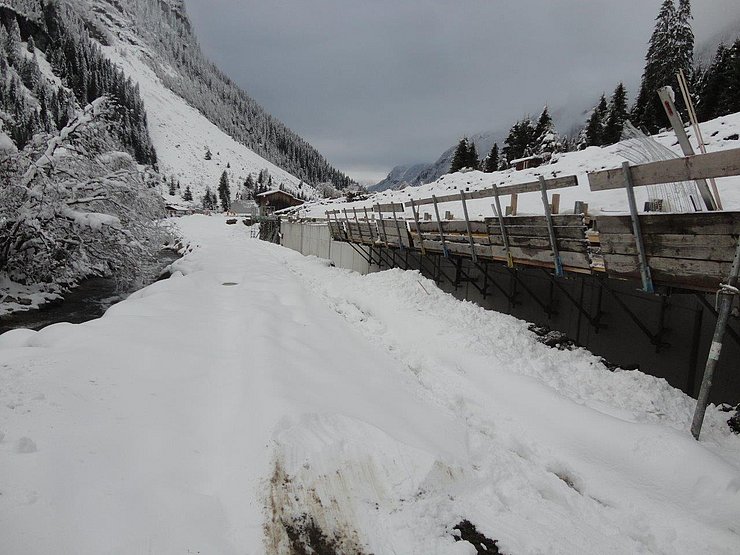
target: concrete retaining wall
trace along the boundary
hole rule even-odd
[[[371,265],[365,257],[369,257],[369,248],[358,245],[352,246],[346,243],[335,242],[331,240],[328,225],[319,223],[296,223],[281,221],[282,245],[307,256],[315,256],[332,261],[336,267],[348,269],[364,274],[379,271],[376,264]]]

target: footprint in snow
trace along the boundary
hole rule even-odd
[[[34,441],[27,437],[23,437],[17,441],[16,452],[23,454],[33,453],[37,451],[37,447]]]

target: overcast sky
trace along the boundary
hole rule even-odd
[[[462,135],[506,128],[527,112],[536,116],[547,102],[564,132],[581,117],[581,112],[597,101],[601,92],[610,93],[621,79],[629,87],[632,99],[642,71],[646,47],[661,0],[185,0],[204,52],[265,108],[318,148],[331,162],[357,180],[377,182],[396,164],[433,161]],[[694,0],[695,30],[699,43],[718,32],[729,20],[739,21],[739,0]]]

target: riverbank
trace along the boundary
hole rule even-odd
[[[0,334],[19,328],[38,330],[48,325],[60,322],[79,324],[102,316],[108,308],[138,290],[169,274],[169,266],[181,257],[182,248],[173,244],[162,249],[154,261],[143,265],[141,274],[135,282],[124,287],[113,277],[88,277],[67,290],[56,284],[39,284],[26,286],[12,282],[6,278],[0,278]]]

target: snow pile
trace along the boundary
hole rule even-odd
[[[313,530],[346,553],[475,553],[471,544],[454,542],[451,529],[466,518],[506,553],[733,553],[740,552],[740,438],[731,435],[718,411],[711,409],[701,444],[693,441],[687,430],[693,402],[661,381],[635,372],[610,372],[586,351],[557,351],[541,345],[519,320],[457,301],[414,272],[391,271],[364,277],[250,238],[248,227],[225,225],[223,217],[192,216],[178,220],[184,236],[195,249],[173,265],[174,277],[150,286],[110,309],[102,319],[81,325],[57,324],[38,332],[16,331],[0,336],[0,520],[0,553],[287,553]]]
[[[541,174],[548,178],[576,175],[579,180],[579,186],[553,191],[560,194],[561,213],[573,213],[575,201],[585,201],[589,206],[589,214],[628,212],[625,190],[590,192],[586,173],[604,169],[619,168],[626,159],[618,153],[622,147],[620,143],[605,148],[590,147],[585,150],[558,155],[555,163],[520,171],[510,170],[492,173],[473,171],[445,175],[433,183],[416,187],[408,187],[399,191],[387,191],[371,195],[367,202],[354,204],[321,202],[300,210],[301,216],[323,218],[327,210],[341,209],[352,206],[357,207],[394,202],[404,203],[412,199],[427,199],[434,195],[449,195],[461,190],[472,191],[480,189],[490,189],[494,183],[500,187],[522,183],[536,181]],[[703,123],[701,129],[709,152],[729,149],[740,148],[740,112]],[[740,176],[716,180],[725,210],[740,210]],[[544,213],[539,193],[520,194],[518,200],[518,215]],[[492,199],[468,200],[468,207],[472,220],[493,216]],[[654,139],[678,154],[682,154],[675,135],[672,131],[655,135]],[[464,218],[461,202],[440,204],[441,214],[449,210],[457,218]],[[649,187],[640,187],[635,190],[638,207],[642,207],[649,196]],[[686,130],[695,151],[699,151],[692,127]],[[503,208],[510,202],[507,195],[501,199]],[[434,213],[430,207],[422,207],[422,212]],[[406,217],[411,218],[411,209],[407,208]]]

